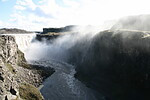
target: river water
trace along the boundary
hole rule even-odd
[[[71,65],[66,63],[53,60],[48,60],[50,61],[30,61],[31,64],[41,65],[46,67],[50,67],[54,68],[56,72],[50,76],[50,77],[45,80],[43,84],[40,88],[40,90],[45,99],[46,100],[105,100],[103,96],[95,91],[89,88],[88,88],[82,83],[76,79],[74,78],[75,70],[74,66]]]

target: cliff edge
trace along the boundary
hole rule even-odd
[[[37,87],[41,84],[44,79],[43,73],[45,69],[41,69],[37,66],[33,68],[31,65],[28,65],[24,57],[24,54],[19,50],[14,38],[15,37],[10,36],[6,36],[2,35],[4,36],[0,36],[0,100],[23,100],[21,99],[30,100],[43,100],[43,98],[41,94],[38,90]],[[49,68],[46,74],[45,72],[44,75],[51,75],[54,71],[53,69]]]
[[[150,92],[150,58],[150,33],[142,32],[144,31],[126,30],[119,30],[113,31],[107,30],[109,31],[104,31],[99,33],[93,37],[94,38],[89,41],[84,41],[80,42],[70,49],[70,52],[71,62],[78,67],[76,67],[76,72],[75,77],[82,81],[83,82],[89,87],[94,89],[105,95],[106,99],[107,100],[149,100],[150,98],[149,94]]]

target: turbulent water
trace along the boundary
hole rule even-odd
[[[71,65],[63,62],[59,62],[54,60],[50,60],[48,61],[31,61],[30,63],[38,65],[41,65],[47,67],[51,67],[55,69],[57,71],[54,74],[47,79],[46,80],[40,88],[40,90],[42,94],[46,100],[79,100],[105,100],[103,96],[97,92],[93,90],[88,88],[83,84],[81,82],[74,78],[75,71],[74,66]]]

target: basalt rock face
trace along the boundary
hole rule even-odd
[[[9,36],[0,36],[0,100],[20,100],[23,98],[21,97],[19,91],[21,85],[22,87],[22,84],[30,84],[32,88],[36,88],[37,87],[42,83],[43,77],[40,75],[39,70],[33,69],[28,65],[24,57],[24,54],[19,50],[14,38],[15,37]],[[40,93],[37,89],[33,89],[33,90],[37,90],[36,92],[38,95],[40,99],[38,99],[36,100],[41,100],[41,98],[43,98]]]
[[[77,78],[83,82],[88,86],[98,91],[106,96],[106,100],[149,100],[150,98],[149,94],[150,92],[150,40],[149,33],[147,33],[136,31],[103,31],[105,32],[101,32],[95,36],[94,36],[92,40],[79,42],[72,48],[70,50],[71,55],[70,56],[70,62],[76,65],[76,70],[77,72],[75,76]]]
[[[68,26],[67,26],[59,28],[43,28],[43,32],[41,32],[41,33],[36,35],[36,40],[41,41],[45,40],[49,40],[49,42],[53,42],[52,41],[60,36],[64,36],[63,35],[72,33],[73,29],[78,26],[72,25]]]
[[[62,34],[60,33],[65,32],[69,32],[75,27],[77,26],[74,25],[69,25],[71,26],[67,26],[59,28],[43,28],[43,33],[42,31],[43,34],[51,32],[58,33]]]
[[[51,35],[48,34],[37,34],[35,39],[39,41],[49,40],[49,42],[51,42],[55,39],[60,36],[60,34],[54,35],[49,34]]]

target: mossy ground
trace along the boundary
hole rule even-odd
[[[30,68],[30,67],[27,63],[23,53],[19,50],[17,51],[18,55],[18,60],[17,65],[18,65],[25,68]]]
[[[21,83],[19,87],[19,94],[22,99],[27,100],[44,100],[42,96],[37,88],[30,84],[25,83]]]

